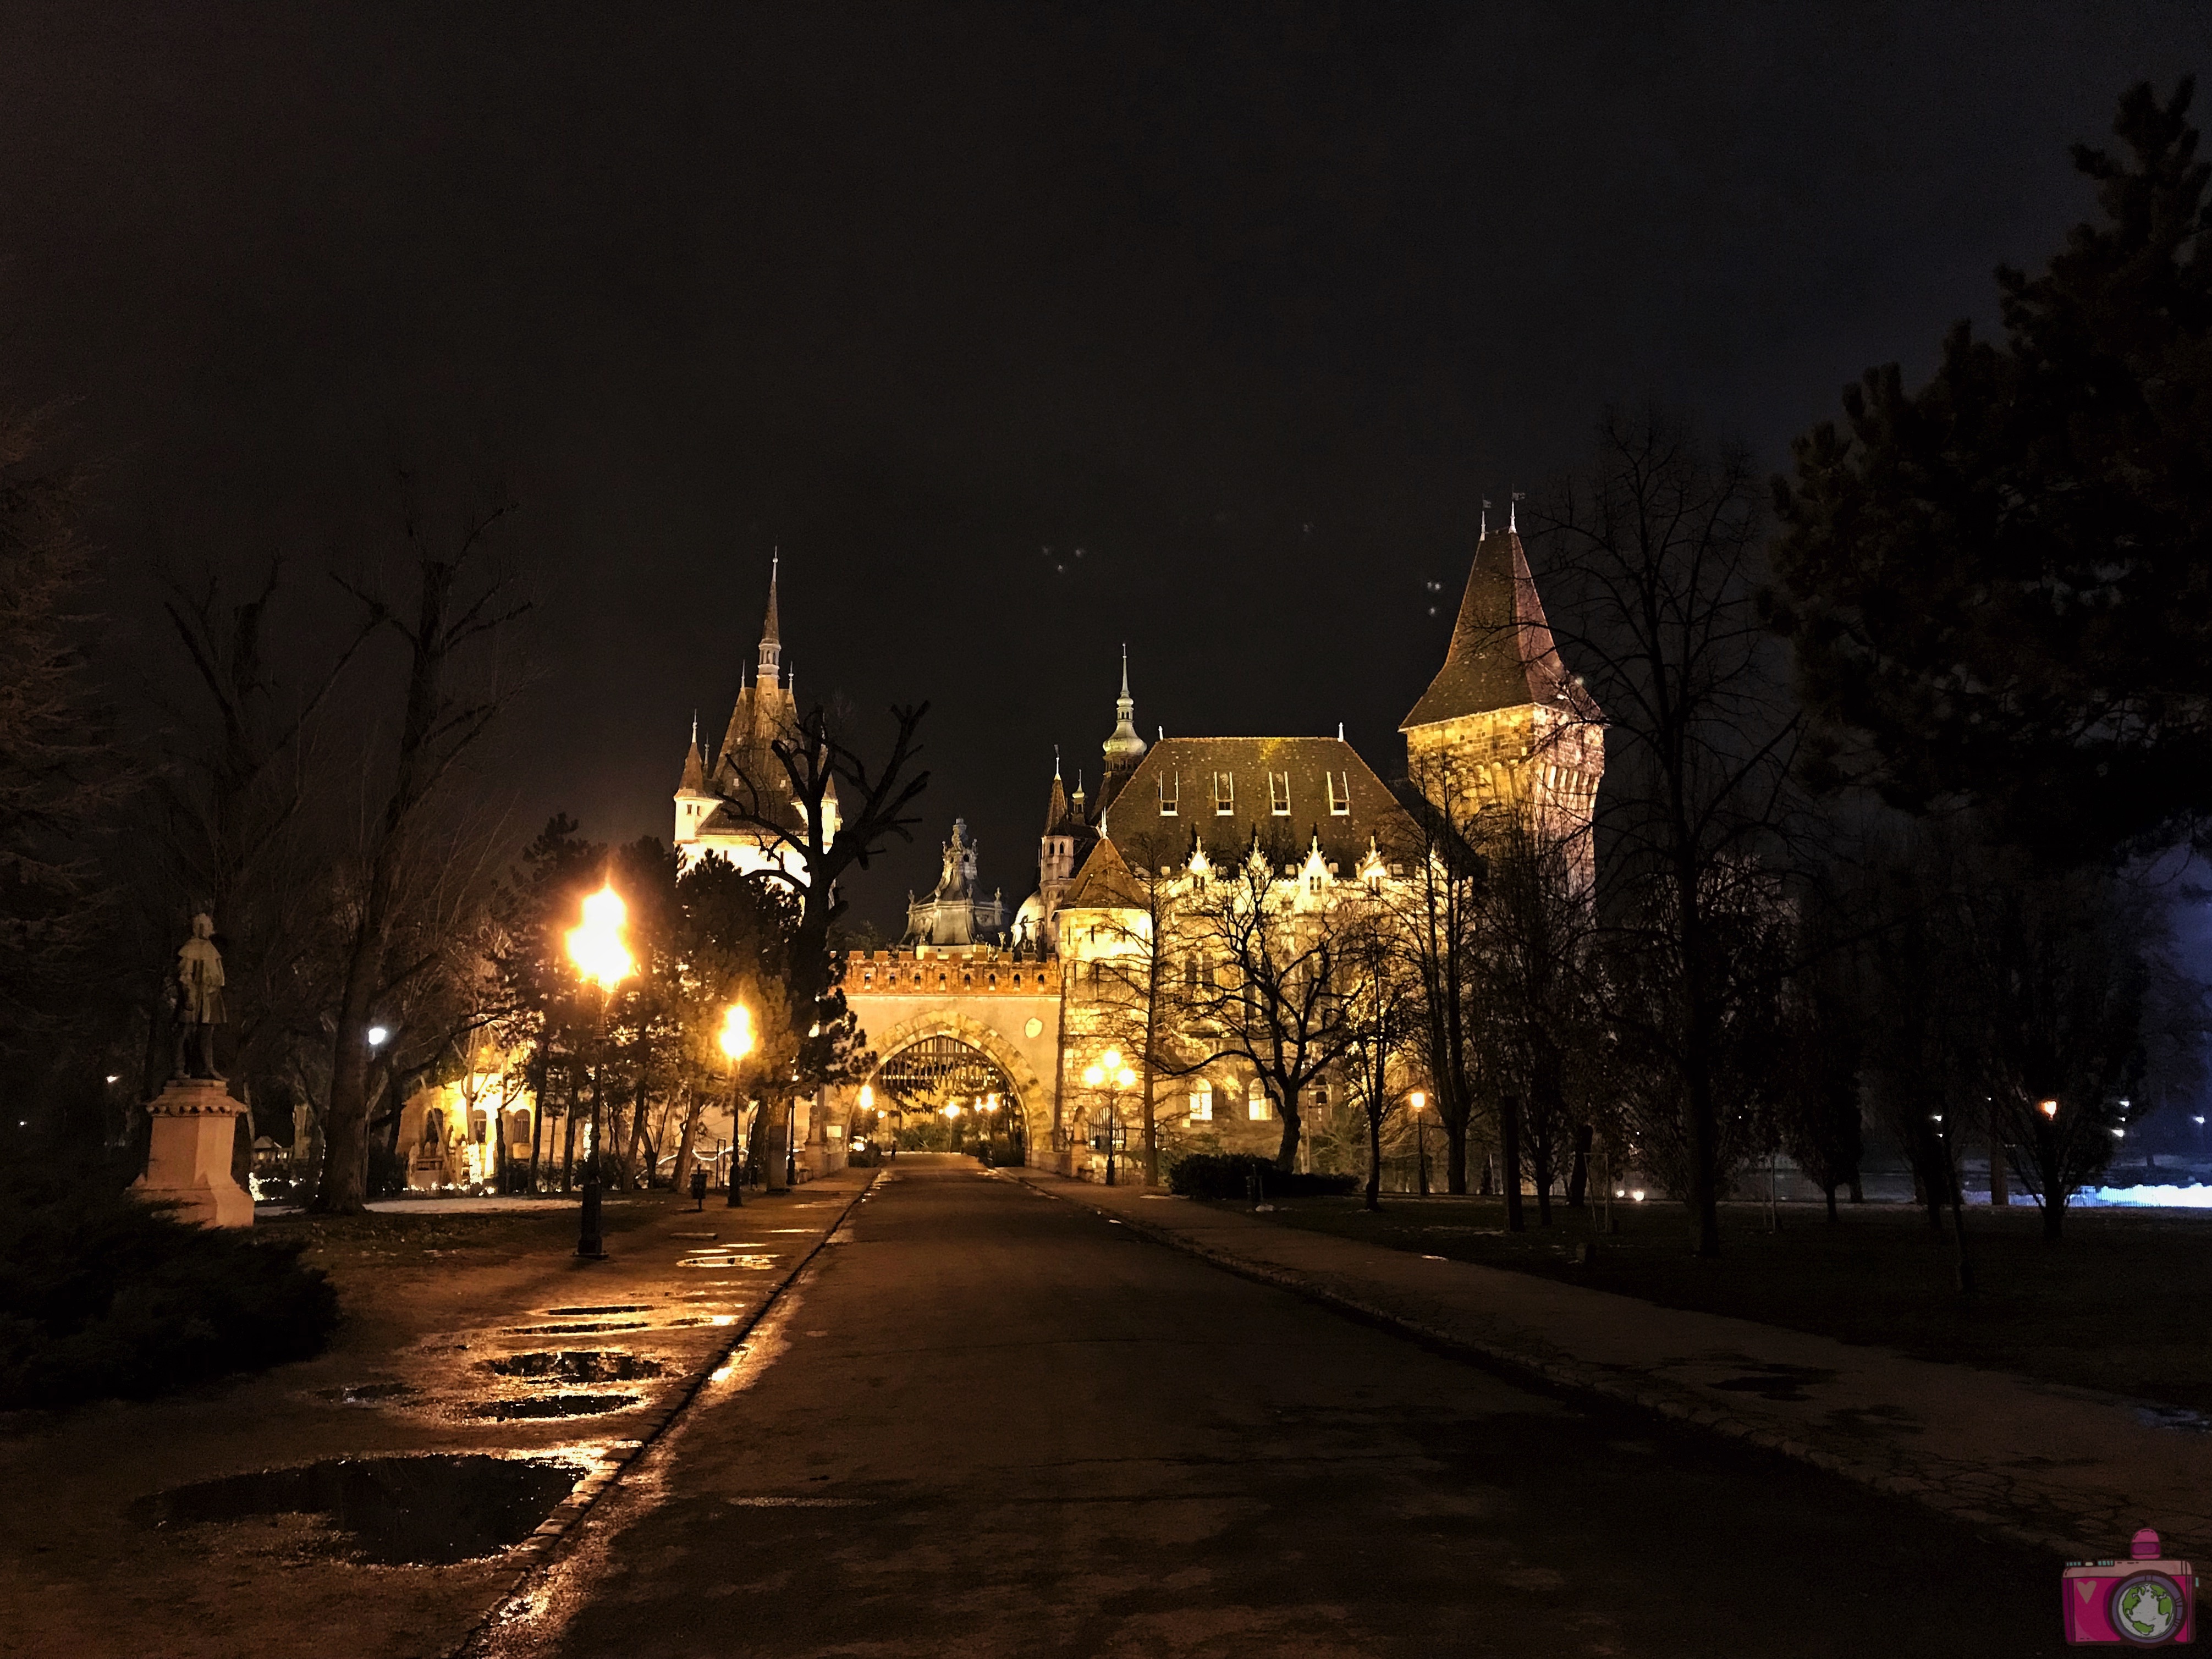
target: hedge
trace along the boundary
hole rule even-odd
[[[1346,1195],[1358,1190],[1359,1177],[1351,1175],[1314,1174],[1280,1171],[1271,1159],[1255,1155],[1196,1153],[1177,1160],[1170,1175],[1170,1189],[1180,1195],[1205,1199],[1241,1200],[1256,1196],[1267,1198]]]

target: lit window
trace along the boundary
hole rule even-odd
[[[1179,776],[1163,776],[1159,781],[1159,815],[1164,817],[1178,816],[1179,788]]]
[[[1209,1084],[1200,1082],[1192,1085],[1188,1093],[1188,1118],[1193,1122],[1210,1121],[1213,1116],[1212,1091]]]
[[[1290,812],[1290,775],[1287,771],[1281,773],[1269,771],[1267,775],[1269,787],[1272,813],[1276,816],[1288,816]]]
[[[1212,775],[1216,812],[1218,816],[1234,815],[1234,793],[1233,774],[1225,772],[1217,772]]]
[[[1335,816],[1348,816],[1351,810],[1348,771],[1341,774],[1334,772],[1327,774],[1330,812]]]
[[[1274,1115],[1273,1103],[1261,1080],[1254,1079],[1249,1087],[1247,1098],[1249,1120],[1256,1121],[1271,1120]]]

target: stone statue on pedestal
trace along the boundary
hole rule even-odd
[[[221,955],[212,940],[212,917],[202,912],[192,918],[192,937],[179,949],[175,978],[175,1054],[173,1077],[220,1078],[214,1061],[215,1028],[228,1022],[223,995],[224,977]],[[188,1042],[196,1036],[197,1066],[188,1065]]]
[[[237,1121],[247,1109],[231,1096],[214,1065],[215,1028],[226,1021],[222,958],[212,939],[212,919],[204,913],[193,918],[193,935],[178,951],[175,972],[167,988],[175,1024],[175,1060],[173,1078],[147,1108],[151,1121],[147,1169],[132,1189],[143,1198],[167,1206],[180,1219],[216,1226],[251,1226],[254,1201],[234,1175],[233,1160]]]

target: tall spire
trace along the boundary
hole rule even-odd
[[[776,685],[780,674],[780,635],[778,592],[780,548],[772,552],[771,580],[759,651],[759,681],[770,687]]]
[[[1133,701],[1129,690],[1127,646],[1122,647],[1122,673],[1120,694],[1116,701],[1117,725],[1103,746],[1109,784],[1104,793],[1109,795],[1115,775],[1133,772],[1148,748],[1133,726]]]

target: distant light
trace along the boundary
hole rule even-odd
[[[1635,1190],[1631,1194],[1633,1200],[1638,1202],[1644,1201],[1646,1194],[1643,1190]]]
[[[1932,1121],[1939,1123],[1944,1121],[1943,1115],[1937,1114],[1931,1115]]]
[[[1408,1103],[1412,1109],[1417,1113],[1423,1109],[1426,1103],[1425,1094],[1423,1091],[1416,1090],[1410,1092],[1408,1098]]]
[[[106,1074],[106,1080],[107,1084],[112,1085],[119,1081],[119,1074]],[[2203,1120],[2200,1117],[2197,1121],[2201,1124]]]
[[[2039,1103],[2039,1109],[2048,1118],[2055,1119],[2058,1108],[2058,1102],[2055,1099],[2046,1099]]]
[[[388,1039],[390,1033],[386,1027],[380,1024],[370,1027],[367,1034],[367,1039],[372,1048],[379,1047]]]
[[[2124,1128],[2114,1127],[2111,1132],[2114,1139],[2120,1139],[2124,1137],[2125,1132]]]
[[[2199,1115],[2193,1117],[2193,1121],[2200,1126],[2203,1125],[2207,1119],[2203,1115]]]

